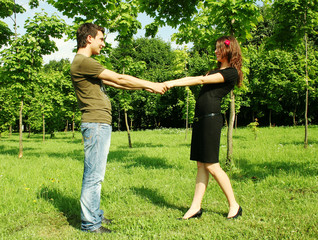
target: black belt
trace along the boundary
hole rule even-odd
[[[211,114],[202,115],[204,116],[194,117],[194,122],[196,122],[202,120],[202,119],[216,116],[221,115],[221,113],[209,113]]]

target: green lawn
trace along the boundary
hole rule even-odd
[[[114,231],[103,236],[80,232],[80,207],[79,203],[83,166],[83,146],[81,142],[81,134],[77,132],[74,141],[71,133],[57,133],[55,139],[48,139],[43,143],[41,135],[24,136],[24,157],[18,160],[18,138],[16,134],[0,138],[0,239],[318,239],[318,126],[310,126],[309,131],[309,148],[303,149],[304,127],[259,128],[257,140],[249,128],[238,128],[234,133],[234,166],[226,170],[229,175],[238,201],[243,209],[243,217],[233,221],[226,220],[228,208],[225,197],[215,181],[211,179],[203,202],[204,213],[201,218],[184,221],[177,220],[188,208],[192,200],[196,173],[196,163],[189,160],[190,133],[185,141],[185,130],[168,129],[131,132],[133,149],[128,148],[128,140],[126,132],[114,132],[102,192],[102,205],[107,217],[113,219],[113,223],[108,227]],[[222,129],[221,166],[226,156],[226,129]]]

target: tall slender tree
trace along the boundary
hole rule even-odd
[[[315,30],[318,23],[318,0],[275,0],[272,7],[274,13],[273,15],[275,19],[277,24],[275,25],[274,34],[272,38],[275,43],[282,48],[287,49],[294,49],[300,46],[300,45],[304,46],[305,66],[305,74],[304,79],[306,86],[305,118],[305,130],[304,147],[307,148],[308,144],[308,120],[309,92],[308,69],[308,34],[312,34]]]
[[[3,71],[6,81],[6,83],[12,85],[12,91],[11,93],[20,104],[19,117],[19,132],[20,138],[19,143],[19,158],[22,158],[23,154],[22,135],[22,125],[23,109],[25,97],[30,96],[30,89],[29,87],[31,82],[34,78],[42,65],[42,56],[54,52],[57,48],[55,42],[49,37],[61,38],[66,28],[65,22],[56,16],[48,17],[47,14],[41,13],[43,14],[36,14],[32,19],[27,20],[24,26],[26,30],[26,34],[17,38],[11,43],[10,48],[7,48],[2,51],[2,56],[1,60],[3,64]]]

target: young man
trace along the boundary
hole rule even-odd
[[[112,232],[110,230],[101,226],[102,222],[110,222],[103,217],[103,212],[100,208],[101,183],[104,179],[107,159],[110,145],[111,133],[112,129],[111,124],[112,119],[111,112],[111,103],[104,91],[103,85],[107,85],[122,89],[134,90],[137,89],[145,89],[151,92],[163,94],[167,88],[164,83],[155,83],[139,79],[129,75],[118,74],[105,68],[90,56],[94,55],[98,55],[105,45],[104,40],[104,28],[91,23],[85,23],[78,28],[77,33],[77,53],[72,63],[70,71],[73,85],[75,90],[79,107],[82,113],[82,120],[81,129],[84,140],[84,151],[85,155],[82,187],[80,203],[81,203],[81,229],[88,232],[103,233]]]

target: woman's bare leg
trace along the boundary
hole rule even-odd
[[[206,168],[211,174],[218,183],[221,188],[223,191],[228,201],[229,205],[229,209],[228,218],[232,217],[237,214],[237,213],[239,209],[239,204],[236,202],[234,194],[229,178],[222,168],[221,168],[219,163],[209,164],[211,163],[205,163]]]
[[[194,197],[190,208],[185,214],[183,217],[183,219],[187,219],[194,215],[196,213],[201,209],[201,205],[204,194],[208,184],[209,177],[209,173],[204,164],[200,162],[197,162],[197,172],[195,190]]]

